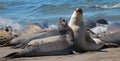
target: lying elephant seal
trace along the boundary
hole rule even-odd
[[[12,35],[10,35],[7,31],[3,30],[0,30],[0,44],[3,44],[10,41],[12,39]]]
[[[31,41],[35,39],[48,37],[51,36],[60,35],[58,28],[44,28],[43,30],[42,28],[40,32],[36,32],[25,36],[20,36],[16,38],[15,38],[9,43],[8,44],[8,45],[12,45],[13,47],[11,48],[23,48]]]
[[[47,28],[47,24],[45,23],[46,24],[42,23],[40,24],[36,22],[35,22],[33,23],[32,23],[27,26],[21,31],[19,32],[17,36],[19,36],[15,38],[8,43],[7,43],[3,46],[13,45],[11,46],[17,45],[21,43],[24,43],[25,41],[25,37],[26,39],[28,35],[30,38],[31,34],[43,32],[43,29],[46,28]],[[43,24],[45,25],[42,25]]]
[[[24,37],[22,36],[19,37],[14,39],[9,43],[12,45],[16,45],[12,47],[15,48],[25,48],[26,45],[31,41],[35,39],[43,38],[53,36],[60,35],[59,30],[60,29],[61,29],[60,25],[59,28],[45,28],[41,30],[44,32],[38,33],[34,33]],[[65,30],[63,33],[64,35]],[[60,22],[59,21],[59,23],[60,23]],[[61,32],[61,31],[60,30],[60,32]]]
[[[24,36],[23,37],[31,34],[34,33],[43,32],[41,30],[47,27],[48,24],[40,23],[40,24],[36,22],[32,23],[31,23],[20,32],[20,36]]]
[[[92,28],[88,27],[86,28],[88,32],[92,38],[97,38],[104,37],[106,34],[107,29],[109,25],[109,23],[104,19],[99,19],[97,20],[96,21],[96,26]],[[88,24],[86,25],[89,26],[94,25],[92,23],[94,22],[90,21],[88,22],[93,22]]]
[[[120,37],[119,39],[120,33],[120,24],[118,23],[112,23],[107,26],[105,31],[104,32],[100,32],[97,34],[92,31],[89,29],[87,29],[91,35],[91,37],[96,38],[98,38],[102,40],[103,42],[108,43],[113,43],[120,44]],[[106,28],[104,27],[100,29]],[[97,28],[96,27],[96,29],[97,29]]]
[[[71,37],[71,38],[68,38],[68,41],[70,39],[70,40],[74,40],[74,35],[73,35],[73,32],[72,29],[70,27],[68,27],[66,20],[64,18],[61,18],[59,19],[59,27],[58,28],[59,28],[60,35],[64,35],[67,34],[67,36]],[[33,40],[33,41],[29,42],[28,46],[36,46],[37,45],[36,43],[41,43],[42,41],[38,41],[39,39],[38,40]],[[49,42],[48,40],[44,40],[44,39],[47,39],[48,38],[49,39],[49,38],[54,38],[55,36],[54,37],[53,36],[52,37],[51,36],[46,38],[40,38],[47,42],[43,42],[43,43]],[[59,39],[57,38],[59,35],[56,35],[56,39]],[[50,41],[50,42],[52,42]],[[51,39],[52,40],[52,39]]]
[[[54,29],[54,28],[50,30],[45,31],[47,32],[35,33],[31,34],[27,36],[23,37],[22,36],[14,39],[8,44],[10,45],[14,46],[11,48],[25,48],[26,45],[31,41],[35,39],[43,38],[53,36],[60,35],[59,31],[57,30],[59,29]]]
[[[84,25],[86,29],[90,29],[103,25],[108,25],[110,24],[106,21],[108,20],[103,19],[99,19],[94,21],[92,20],[86,20],[84,21]]]
[[[1,46],[2,47],[5,45],[10,43],[10,41],[16,37],[17,37],[16,34],[15,30],[16,31],[18,31],[11,26],[9,26],[5,25],[7,26],[0,26],[0,28],[1,32],[0,30],[1,40],[0,41],[3,41],[1,42],[0,43],[2,43]],[[4,40],[5,41],[2,40],[3,38]]]
[[[107,34],[112,34],[112,33],[120,31],[120,23],[112,23],[111,25],[110,23],[106,31]]]
[[[34,33],[27,36],[22,37],[24,36],[20,36],[14,39],[9,43],[11,45],[15,45],[11,48],[25,48],[26,45],[31,41],[35,39],[43,38],[53,36],[60,35],[59,31],[60,27],[59,25],[59,28],[45,28],[41,30],[44,32],[38,33]],[[60,22],[59,21],[59,23],[60,23]]]
[[[6,56],[7,57],[13,58],[20,57],[28,56],[26,57],[31,56],[36,56],[51,55],[62,55],[60,54],[64,55],[62,54],[68,54],[72,52],[74,48],[74,38],[72,29],[68,26],[66,21],[64,19],[60,19],[60,23],[61,21],[60,26],[60,31],[61,35],[48,37],[47,38],[37,39],[36,39],[32,41],[28,44],[28,48],[24,49],[23,51],[17,52],[12,53]],[[67,33],[68,34],[63,34],[63,33]]]
[[[118,23],[113,23],[109,25],[106,31],[105,36],[100,38],[103,42],[109,43],[113,43],[120,44],[120,36],[119,38],[120,34],[120,24]]]
[[[102,48],[108,46],[101,41],[102,40],[96,39],[93,40],[86,31],[84,25],[83,16],[83,12],[81,8],[76,8],[73,13],[69,22],[69,25],[72,29],[74,33],[75,39],[75,41],[76,51],[80,52],[89,51],[93,51],[100,50]]]

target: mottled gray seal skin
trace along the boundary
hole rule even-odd
[[[44,23],[40,24],[35,22],[35,23],[32,23],[28,25],[27,27],[25,27],[22,31],[20,31],[21,32],[21,34],[19,34],[19,36],[10,41],[9,43],[4,44],[4,46],[8,46],[9,45],[15,46],[14,48],[16,48],[22,46],[22,44],[26,44],[28,40],[35,39],[35,38],[38,38],[40,36],[40,38],[42,38],[48,35],[50,35],[50,34],[48,34],[46,35],[45,33],[45,31],[50,31],[52,35],[52,31],[56,32],[54,30],[52,30],[52,28],[49,29],[49,28],[47,28],[48,27],[46,23],[44,24]],[[41,33],[42,31],[43,33]],[[34,33],[36,33],[34,34]],[[16,46],[16,45],[18,45]],[[47,32],[46,32],[47,33]],[[56,33],[57,34],[57,33]],[[42,35],[43,35],[43,36]],[[44,35],[45,35],[45,36]]]
[[[13,41],[9,44],[14,45],[16,45],[11,48],[25,48],[26,45],[31,41],[35,39],[43,38],[51,36],[61,35],[60,34],[58,30],[59,29],[53,29],[51,30],[46,32],[36,33],[31,34],[25,37],[22,37],[22,36],[15,39],[13,39]]]
[[[109,34],[120,31],[120,23],[111,23],[113,24],[109,24],[108,29],[107,27],[106,33]]]
[[[43,32],[40,33],[34,33],[34,34],[27,35],[29,36],[23,37],[23,36],[19,37],[11,41],[11,44],[14,45],[16,44],[16,46],[13,46],[12,48],[25,48],[26,45],[31,41],[35,39],[38,39],[38,38],[45,38],[45,37],[49,37],[49,36],[56,36],[56,35],[60,35],[60,32],[64,34],[66,34],[66,33],[63,33],[66,32],[65,29],[64,30],[60,31],[61,27],[64,26],[65,27],[64,25],[61,25],[61,26],[59,25],[59,27],[58,28],[46,28],[42,30]],[[61,17],[60,20],[63,20]],[[58,22],[61,23],[61,21]],[[63,32],[64,31],[64,32]]]
[[[109,25],[105,34],[105,36],[100,38],[103,42],[109,43],[113,43],[120,44],[120,24],[118,23],[113,23]]]
[[[86,28],[87,30],[90,34],[92,38],[99,38],[104,36],[105,34],[106,36],[106,32],[108,25],[109,27],[109,22],[108,24],[107,20],[103,19],[97,19],[99,20],[95,20],[96,26],[95,26],[92,28],[88,27],[90,28]],[[92,23],[89,23],[88,26],[92,25],[92,24],[93,22],[91,20]]]
[[[115,32],[111,34],[109,34],[103,37],[99,38],[100,39],[104,42],[109,43],[113,43],[120,44],[120,31],[116,32]]]
[[[69,27],[64,19],[60,19],[60,26],[59,30],[61,35],[48,37],[47,38],[37,39],[34,40],[29,43],[28,46],[30,48],[27,48],[22,51],[18,52],[14,52],[4,57],[10,58],[23,57],[25,57],[38,56],[53,55],[61,55],[68,54],[72,53],[72,52],[74,49],[74,35],[72,29]],[[64,34],[65,33],[67,34]]]
[[[120,33],[120,23],[111,23],[109,24],[105,21],[103,21],[99,20],[98,22],[102,24],[100,25],[108,24],[108,26],[107,26],[105,31],[104,32],[100,32],[97,34],[96,34],[92,31],[89,29],[87,29],[91,35],[91,37],[95,38],[99,38],[101,40],[106,43],[113,43],[120,44],[120,37],[119,39]]]

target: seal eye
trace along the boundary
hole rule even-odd
[[[5,31],[9,32],[8,26],[7,28],[6,26]]]
[[[63,22],[65,22],[65,19],[62,19]]]

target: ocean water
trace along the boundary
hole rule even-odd
[[[52,24],[57,24],[57,22],[59,18],[59,17],[63,17],[67,19],[69,21],[71,14],[72,16],[73,10],[77,7],[79,7],[83,9],[84,11],[84,19],[87,20],[87,19],[94,20],[100,19],[102,18],[108,20],[106,21],[115,22],[119,22],[120,20],[120,0],[0,0],[0,24],[4,24],[13,25],[17,27],[21,27],[19,26],[24,25],[31,22],[37,21],[41,22],[46,21],[51,25]]]

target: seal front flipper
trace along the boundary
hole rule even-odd
[[[112,43],[105,43],[103,47],[103,49],[106,48],[115,48],[120,47],[118,44]]]
[[[12,53],[11,53],[4,57],[2,58],[16,58],[20,57],[18,52],[14,52]]]

